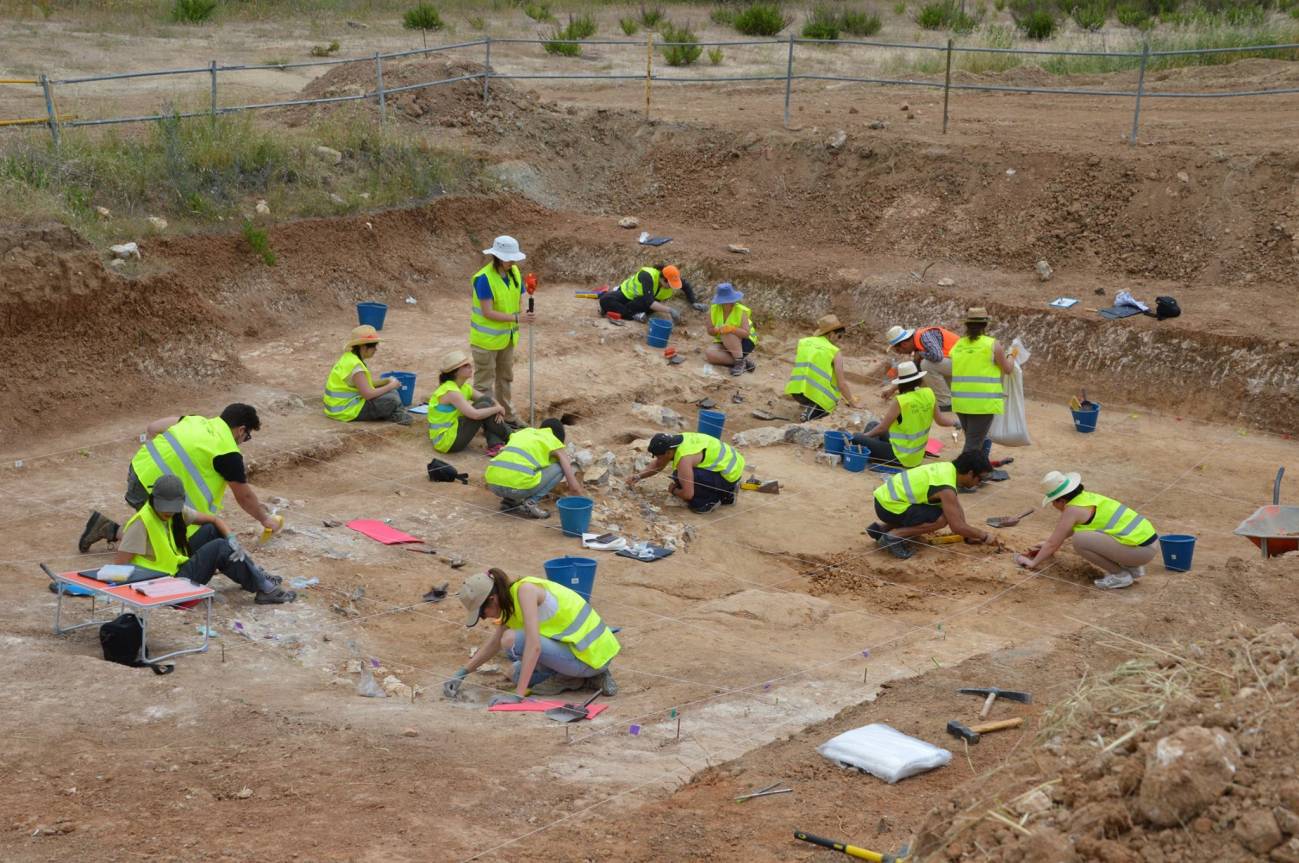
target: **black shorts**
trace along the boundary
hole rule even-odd
[[[893,513],[886,510],[877,499],[874,504],[877,518],[880,522],[891,527],[912,527],[937,521],[944,514],[941,505],[935,504],[913,504],[900,514]]]

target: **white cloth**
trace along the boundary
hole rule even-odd
[[[847,731],[816,748],[818,752],[828,759],[844,766],[854,767],[893,784],[901,779],[945,765],[951,760],[951,752],[900,732],[887,725],[878,723]]]

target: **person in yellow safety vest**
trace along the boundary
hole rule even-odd
[[[987,456],[991,447],[988,435],[994,416],[1004,413],[1004,389],[1002,376],[1013,372],[1013,361],[1007,357],[1000,342],[984,334],[990,319],[984,307],[972,307],[966,314],[965,333],[951,349],[952,371],[952,407],[961,423],[965,437],[963,451],[982,451]]]
[[[544,519],[549,517],[549,511],[540,508],[539,503],[563,478],[573,495],[580,495],[584,488],[575,473],[564,444],[565,429],[558,419],[546,419],[536,428],[523,428],[513,433],[506,444],[488,464],[484,476],[488,489],[501,498],[501,511],[529,518]]]
[[[408,426],[412,421],[397,392],[402,383],[394,378],[374,380],[367,362],[376,354],[381,338],[371,324],[353,327],[343,353],[333,366],[326,382],[322,399],[324,414],[331,419],[344,422],[359,421],[389,421]]]
[[[601,317],[613,312],[625,319],[644,321],[651,311],[666,314],[675,322],[679,321],[680,315],[676,310],[666,304],[676,290],[681,290],[695,311],[705,311],[707,307],[698,301],[690,282],[682,278],[678,267],[673,265],[656,264],[642,267],[628,277],[616,288],[603,291],[598,298]]]
[[[670,493],[688,504],[691,511],[699,513],[710,512],[720,505],[733,505],[745,465],[744,457],[736,449],[713,436],[697,433],[685,433],[670,435],[661,433],[652,436],[647,449],[655,458],[644,470],[630,476],[627,481],[628,487],[634,487],[636,483],[658,473],[670,463],[673,475],[669,488]]]
[[[513,663],[512,677],[515,682],[514,693],[495,693],[488,706],[521,702],[531,694],[546,696],[589,687],[611,697],[619,692],[609,667],[621,648],[614,633],[580,594],[565,586],[536,576],[513,577],[498,568],[466,578],[457,595],[467,612],[466,627],[473,627],[482,619],[497,624],[489,640],[476,651],[467,663],[444,683],[443,692],[447,698],[458,698],[465,677],[504,650]]]
[[[705,357],[710,363],[729,367],[732,377],[756,370],[756,363],[751,356],[758,342],[758,334],[752,319],[751,308],[739,302],[745,296],[728,282],[717,285],[710,310],[710,323],[706,330],[714,339],[714,344],[706,348]]]
[[[895,325],[886,332],[885,339],[893,353],[908,356],[921,370],[931,373],[927,384],[935,393],[940,411],[951,412],[951,396],[950,387],[952,374],[951,351],[961,336],[956,333],[939,326],[908,328]],[[885,358],[880,369],[880,375],[893,377],[893,359]],[[887,399],[892,393],[887,389],[881,396]]]
[[[869,448],[871,460],[886,464],[896,464],[908,468],[919,466],[924,459],[931,425],[935,423],[945,427],[952,427],[957,423],[950,413],[939,411],[934,392],[922,384],[928,372],[917,370],[915,363],[908,360],[897,365],[896,392],[880,420],[870,422],[864,432],[852,435],[852,443]]]
[[[486,440],[486,453],[490,458],[498,453],[510,435],[510,431],[499,419],[505,409],[494,402],[489,395],[474,391],[470,382],[474,369],[470,356],[464,350],[455,350],[444,355],[441,361],[440,384],[428,399],[428,433],[434,449],[440,453],[453,453],[463,451],[481,428]]]
[[[1031,570],[1039,569],[1072,537],[1074,550],[1088,562],[1100,569],[1105,575],[1092,583],[1101,590],[1126,588],[1145,575],[1144,566],[1154,558],[1158,533],[1149,520],[1116,500],[1085,490],[1079,473],[1051,471],[1042,480],[1044,495],[1042,506],[1050,505],[1060,513],[1056,526],[1046,541],[1036,544],[1014,559],[1016,563]]]
[[[835,343],[846,329],[834,314],[821,317],[813,335],[799,340],[793,370],[784,392],[803,405],[802,420],[808,422],[829,415],[842,399],[852,407],[859,407],[846,380],[839,346]]]
[[[515,262],[527,259],[515,238],[503,235],[496,237],[492,247],[483,251],[491,260],[472,277],[470,342],[474,371],[473,385],[475,390],[492,396],[504,411],[504,422],[514,430],[522,427],[511,401],[515,347],[518,343],[520,322],[532,325],[535,321],[535,313],[523,310],[522,297],[525,283]]]
[[[199,585],[206,585],[218,570],[245,590],[254,593],[257,604],[281,604],[294,601],[297,593],[282,588],[279,577],[268,575],[250,559],[220,517],[187,507],[185,489],[177,476],[164,475],[156,481],[143,506],[126,522],[113,562],[120,565],[130,564],[170,576],[183,577]],[[197,529],[204,538],[195,552],[185,553],[187,527]]]
[[[947,527],[964,538],[967,543],[977,544],[993,542],[990,534],[969,524],[957,497],[957,489],[974,487],[993,470],[985,455],[980,452],[964,452],[953,461],[924,464],[890,476],[874,493],[874,507],[877,521],[867,527],[868,535],[898,559],[910,558],[915,551],[909,543],[915,538]]]
[[[217,417],[209,418],[196,415],[167,417],[155,420],[146,427],[143,444],[137,451],[128,468],[125,501],[134,510],[141,509],[157,480],[164,475],[175,475],[182,481],[189,506],[201,513],[217,515],[222,511],[225,491],[228,486],[240,507],[266,530],[278,531],[284,522],[264,506],[247,480],[247,469],[238,445],[251,441],[253,431],[260,430],[260,420],[255,407],[241,403],[231,403]],[[99,539],[117,543],[120,537],[120,525],[94,510],[86,523],[78,542],[79,552],[86,553]],[[190,530],[189,553],[197,551],[196,530]]]

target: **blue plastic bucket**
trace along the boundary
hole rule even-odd
[[[1190,535],[1164,535],[1159,538],[1165,569],[1169,571],[1180,572],[1186,572],[1191,570],[1194,549],[1196,538]]]
[[[851,444],[845,444],[842,455],[842,467],[851,472],[860,472],[864,471],[869,460],[869,449],[865,447]]]
[[[594,559],[572,556],[566,556],[546,561],[543,566],[548,580],[572,589],[589,602],[594,585],[597,563]]]
[[[672,320],[655,318],[649,321],[647,336],[647,344],[652,347],[659,348],[666,348],[673,328]]]
[[[396,379],[401,382],[401,386],[397,391],[404,406],[411,406],[414,393],[416,378],[416,373],[400,371],[389,371],[382,376]]]
[[[846,444],[849,438],[847,433],[840,431],[826,431],[824,434],[824,450],[827,454],[836,455],[842,455]]]
[[[1071,410],[1076,431],[1083,433],[1090,433],[1095,431],[1097,425],[1098,417],[1101,405],[1097,403],[1093,403],[1090,407],[1085,407],[1081,410]]]
[[[371,325],[377,330],[382,330],[388,306],[384,303],[370,302],[361,302],[356,305],[358,320],[360,325]]]
[[[593,501],[590,497],[578,496],[566,496],[557,500],[557,507],[559,512],[563,535],[573,537],[579,537],[589,528],[593,507]]]
[[[705,434],[720,439],[723,432],[726,416],[723,412],[712,410],[700,410],[698,418],[697,431],[701,434]]]

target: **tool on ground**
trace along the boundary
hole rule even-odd
[[[968,726],[956,720],[949,721],[947,725],[947,732],[952,736],[962,738],[972,744],[977,744],[983,734],[1018,727],[1023,724],[1023,716],[1015,718]]]
[[[999,528],[1012,527],[1016,525],[1023,519],[1033,514],[1036,510],[1031,509],[1017,516],[996,516],[987,518],[986,523],[993,527]]]
[[[405,550],[430,555],[437,554],[437,549],[421,544],[419,545],[406,545],[400,546]]]
[[[793,788],[781,787],[779,782],[753,792],[736,797],[735,801],[740,802],[761,797],[769,796],[787,793],[792,793]]]
[[[442,585],[433,587],[421,597],[423,601],[435,603],[443,600],[447,597],[448,593],[449,582],[444,582]]]
[[[900,863],[908,858],[908,849],[905,845],[897,854],[873,852],[863,848],[846,843],[839,842],[815,835],[796,830],[793,835],[796,839],[843,853],[848,856],[878,863]]]
[[[779,481],[774,480],[768,481],[762,481],[755,476],[751,476],[741,483],[741,488],[745,490],[756,491],[760,493],[771,494],[779,494],[780,490]]]
[[[685,357],[678,355],[674,355],[668,358],[668,365],[679,365],[685,363]]]
[[[716,407],[716,402],[712,399],[708,397],[704,397],[696,402],[697,406],[703,409],[711,409]]]
[[[1017,691],[1005,690],[994,687],[985,688],[961,688],[957,690],[959,694],[974,694],[987,697],[979,714],[979,718],[983,719],[987,717],[996,699],[1002,698],[1026,704],[1032,702],[1031,694],[1023,691]]]
[[[959,534],[949,533],[947,534],[941,534],[930,536],[927,541],[932,545],[939,545],[965,542],[965,538]]]
[[[762,420],[769,421],[776,420],[788,422],[795,422],[796,420],[783,416],[778,415],[764,409],[756,409],[751,412],[752,417]]]
[[[670,346],[664,349],[663,354],[665,358],[670,359],[677,355],[677,351],[675,347]]]
[[[564,723],[587,719],[589,715],[587,709],[603,692],[598,689],[593,695],[580,705],[567,703],[559,707],[555,707],[545,711],[545,715],[552,720]]]
[[[535,377],[534,330],[533,323],[528,324],[528,359],[529,381],[529,426],[536,428],[535,415],[534,382]],[[534,295],[537,288],[538,281],[535,273],[529,273],[524,277],[525,288],[528,296],[527,313],[534,314]]]

